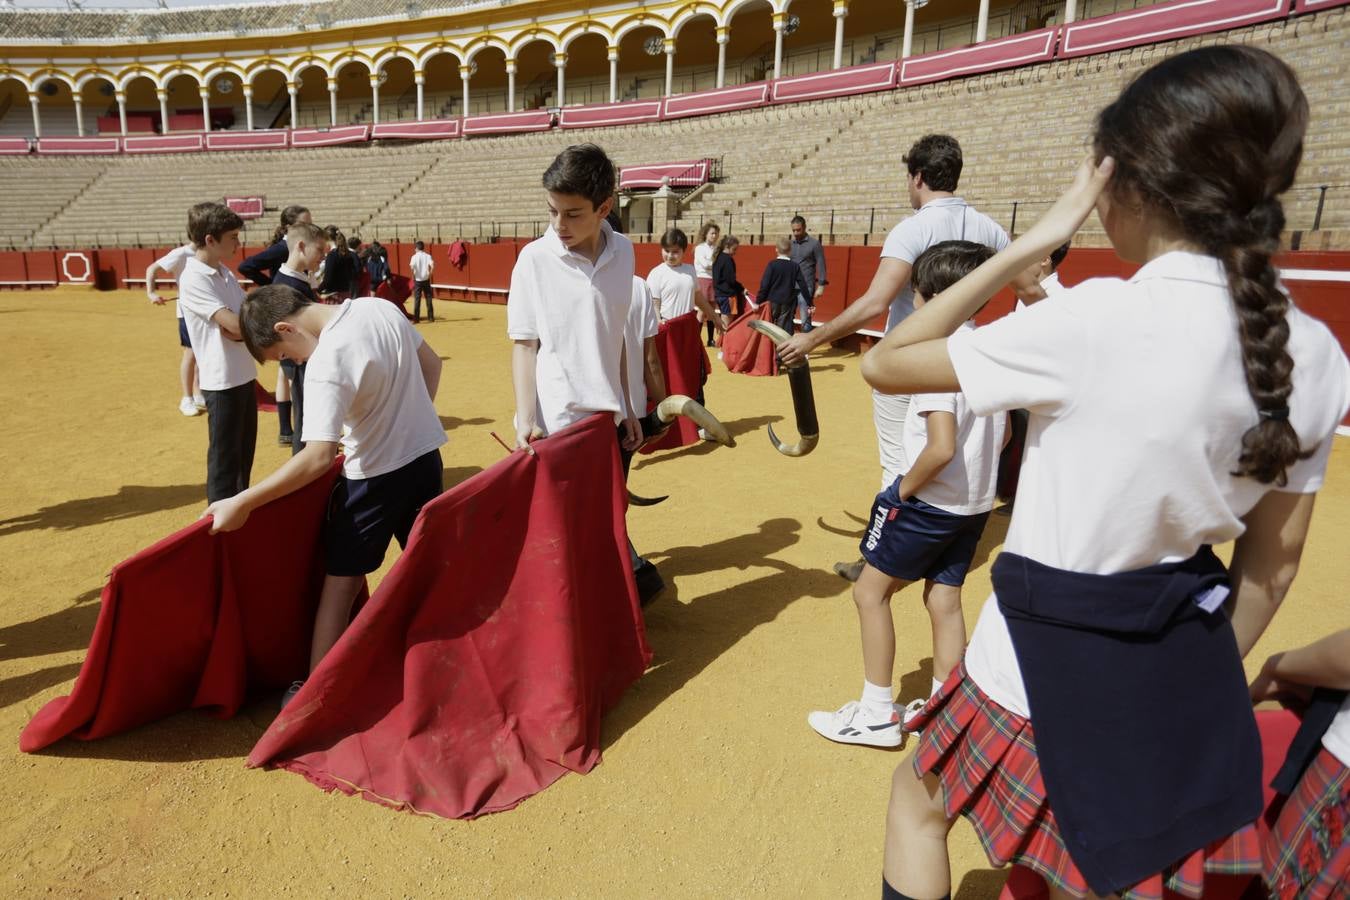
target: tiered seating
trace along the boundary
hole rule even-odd
[[[107,167],[102,161],[53,158],[35,159],[0,157],[0,188],[3,192],[3,214],[0,218],[0,245],[23,245],[36,228],[49,220],[94,183]]]

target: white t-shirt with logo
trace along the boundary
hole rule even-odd
[[[433,257],[425,250],[415,252],[409,260],[409,268],[415,281],[426,281],[430,279],[433,266]]]
[[[1245,381],[1237,323],[1221,262],[1201,255],[1173,251],[1150,262],[1129,280],[1094,278],[975,331],[959,331],[948,339],[948,348],[962,391],[976,414],[992,415],[1020,407],[1030,411],[1026,448],[1005,549],[1052,567],[1090,574],[1116,573],[1191,557],[1202,544],[1218,545],[1238,538],[1244,530],[1242,519],[1267,492],[1314,493],[1321,487],[1336,427],[1350,407],[1350,366],[1337,340],[1321,322],[1290,308],[1288,350],[1294,361],[1290,422],[1312,456],[1289,467],[1287,486],[1278,488],[1235,474],[1243,434],[1260,420]],[[1017,715],[1029,715],[1025,691],[1005,620],[992,596],[983,609],[965,657],[970,675],[986,694]]]
[[[880,254],[882,258],[893,258],[912,265],[919,255],[937,243],[950,240],[964,240],[987,245],[998,252],[1010,243],[1006,232],[990,218],[970,207],[961,197],[947,197],[928,201],[913,215],[897,224],[888,234]],[[914,311],[912,285],[907,281],[890,305],[886,326],[887,332]]]
[[[239,315],[245,295],[233,272],[223,264],[213,269],[193,256],[188,257],[178,277],[180,306],[198,367],[199,384],[203,391],[219,391],[237,387],[256,379],[256,364],[243,343],[226,337],[212,317],[222,308]]]
[[[914,495],[919,499],[945,511],[961,515],[974,515],[992,510],[995,501],[998,464],[1006,428],[1006,413],[997,413],[991,416],[976,415],[961,392],[916,394],[911,397],[904,425],[904,449],[911,466],[927,444],[927,417],[932,412],[952,413],[956,421],[956,451],[952,459],[925,485]],[[967,323],[961,330],[974,330],[973,323]]]
[[[447,439],[427,389],[418,358],[423,339],[396,306],[377,297],[345,300],[320,333],[318,344],[306,365],[303,441],[341,442],[345,456],[343,472],[350,479],[364,479],[392,472],[446,443]]]
[[[187,260],[195,255],[196,247],[190,242],[167,252],[164,256],[155,261],[154,266],[161,270],[170,274],[177,280],[186,264]],[[177,301],[175,301],[175,313],[178,318],[183,318],[183,312]]]
[[[607,223],[601,225],[605,246],[594,265],[584,255],[568,250],[551,227],[542,237],[522,248],[512,273],[507,312],[508,337],[514,340],[539,340],[536,375],[539,428],[554,432],[598,412],[612,412],[616,423],[622,421],[628,403],[623,394],[620,369],[627,318],[631,307],[634,271],[634,248],[626,236],[614,233]]]
[[[645,280],[635,274],[633,281],[631,306],[626,326],[626,351],[627,373],[630,401],[630,416],[640,418],[646,414],[648,397],[645,380],[645,343],[647,339],[656,337],[660,331],[660,323]]]
[[[662,321],[671,320],[694,310],[697,285],[694,266],[685,263],[675,268],[663,263],[651,269],[646,280],[653,301],[659,302],[659,316]]]

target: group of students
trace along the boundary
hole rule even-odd
[[[1280,898],[1343,896],[1350,870],[1350,702],[1334,696],[1306,769],[1299,772],[1272,835],[1261,835],[1260,747],[1251,701],[1306,694],[1306,687],[1350,689],[1350,630],[1270,658],[1249,687],[1242,666],[1293,582],[1337,426],[1350,408],[1350,364],[1330,331],[1291,305],[1273,263],[1284,221],[1280,198],[1297,174],[1309,108],[1292,70],[1272,54],[1248,47],[1207,47],[1168,58],[1140,75],[1097,117],[1090,158],[1046,214],[1016,241],[955,195],[963,160],[954,138],[929,134],[904,155],[913,215],[889,234],[873,285],[837,318],[782,345],[785,363],[889,310],[887,334],[861,361],[871,388],[883,477],[863,539],[854,595],[861,625],[865,679],[861,699],[808,721],[831,740],[893,747],[918,734],[918,748],[894,773],[886,825],[882,897],[927,900],[951,896],[947,835],[958,815],[970,819],[993,864],[1020,863],[1045,876],[1056,896],[1201,894],[1205,872],[1261,872]],[[404,541],[420,506],[440,492],[442,430],[433,407],[441,361],[393,305],[360,298],[325,307],[285,282],[244,294],[223,261],[237,251],[240,220],[219,204],[202,204],[188,216],[194,250],[180,275],[180,298],[211,423],[210,506],[214,531],[238,528],[253,508],[320,477],[343,444],[346,457],[324,539],[327,570],[310,659],[315,665],[345,627],[362,576],[379,565],[391,537]],[[651,344],[661,317],[699,308],[714,327],[723,326],[737,285],[716,271],[736,243],[703,229],[690,272],[682,232],[663,235],[664,262],[642,279],[634,271],[633,244],[607,221],[614,204],[614,165],[597,146],[568,147],[542,176],[551,227],[518,254],[508,300],[516,451],[599,412],[612,418],[624,465],[646,437],[641,420],[665,388]],[[259,485],[250,487],[253,359],[307,364],[303,449]],[[1025,410],[1026,450],[1007,538],[992,571],[994,588],[967,643],[959,593],[994,501],[997,464],[1014,410]],[[892,693],[895,641],[888,601],[901,586],[921,579],[932,623],[932,694],[900,706]],[[1117,254],[1142,266],[1131,279],[1095,278],[1065,289],[1054,275],[1073,236],[1094,208]],[[1013,285],[1025,307],[979,329],[972,317],[1004,286]],[[819,288],[777,267],[775,313]],[[1233,559],[1226,568],[1209,547],[1232,541]],[[698,286],[712,279],[715,311]]]

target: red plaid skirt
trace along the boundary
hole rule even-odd
[[[1082,898],[1090,889],[1066,849],[1045,794],[1030,721],[1007,710],[985,695],[960,665],[908,727],[923,732],[913,762],[918,776],[934,773],[942,783],[947,816],[963,815],[971,822],[992,865],[1019,864],[1036,871],[1051,885]],[[1160,900],[1165,888],[1189,898],[1201,897],[1206,873],[1227,874],[1257,873],[1261,868],[1261,845],[1256,822],[1226,838],[1192,853],[1169,868],[1136,884],[1122,895],[1129,900]]]
[[[1274,897],[1284,900],[1321,900],[1350,898],[1350,770],[1324,748],[1305,773],[1281,810],[1265,849],[1265,878]]]

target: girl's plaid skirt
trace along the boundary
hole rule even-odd
[[[1280,900],[1322,900],[1350,898],[1350,770],[1324,748],[1302,777],[1278,816],[1265,849],[1265,879],[1273,895]]]
[[[942,782],[947,816],[964,815],[974,827],[992,864],[998,866],[1015,863],[1034,870],[1051,884],[1080,898],[1090,890],[1066,849],[1045,794],[1030,721],[1007,710],[985,695],[960,665],[907,728],[923,732],[913,764],[919,777],[931,772]],[[1186,897],[1201,897],[1206,873],[1227,874],[1258,873],[1261,869],[1261,842],[1255,822],[1129,888],[1123,895],[1128,900],[1160,900],[1165,888]]]

